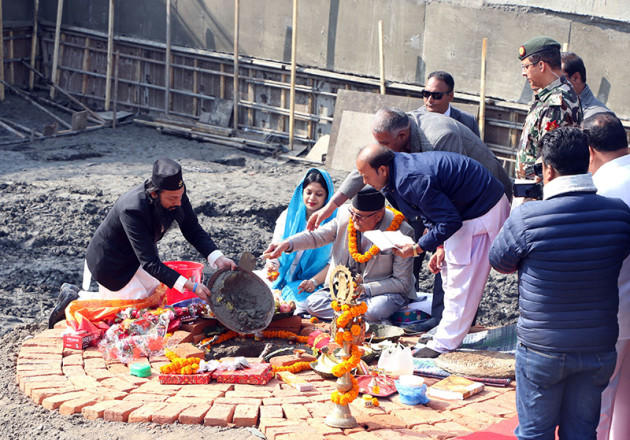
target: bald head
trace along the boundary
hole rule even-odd
[[[380,191],[387,183],[389,175],[389,165],[395,155],[393,151],[378,144],[370,144],[362,149],[359,153],[356,160],[356,167],[363,178],[364,183],[370,185]]]

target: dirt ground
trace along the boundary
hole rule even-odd
[[[176,439],[188,434],[200,439],[236,439],[257,438],[250,430],[189,426],[130,425],[86,420],[80,416],[65,417],[36,405],[21,394],[15,383],[15,361],[18,348],[24,339],[44,328],[63,282],[81,284],[85,250],[92,235],[114,202],[120,195],[149,178],[154,159],[167,156],[176,160],[182,165],[189,196],[201,223],[228,257],[237,260],[242,252],[249,251],[258,257],[271,239],[275,220],[288,203],[295,186],[309,167],[303,164],[284,163],[225,147],[162,135],[150,128],[129,124],[122,126],[14,146],[0,146],[0,372],[0,421],[3,427],[0,438],[93,439]],[[515,277],[492,272],[478,316],[478,324],[499,325],[515,322],[517,314]],[[30,127],[40,127],[51,119],[13,95],[0,105],[0,116]],[[201,261],[201,257],[183,238],[178,229],[174,227],[158,245],[162,259]],[[425,274],[420,290],[430,291],[432,277]],[[16,138],[0,128],[0,143]],[[331,171],[336,185],[342,181],[346,173]]]

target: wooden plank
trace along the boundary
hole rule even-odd
[[[9,30],[9,36],[8,53],[9,61],[14,59],[14,47],[13,30]],[[14,62],[10,61],[8,66],[9,69],[8,80],[11,84],[15,84],[15,75]]]
[[[117,50],[115,54],[114,77],[114,81],[113,104],[113,112],[112,129],[116,128],[117,117],[116,116],[117,111],[118,93],[118,76],[119,72],[120,54]]]
[[[114,0],[110,0],[109,3],[108,34],[107,53],[107,69],[106,73],[105,94],[105,103],[104,107],[106,111],[110,109],[111,87],[112,87],[111,83],[113,63],[113,47],[114,43],[113,39],[114,33]]]
[[[3,29],[2,0],[0,0],[0,82],[0,101],[4,101],[5,97],[4,81],[5,77],[4,72],[4,34]]]
[[[55,35],[53,54],[53,63],[51,73],[51,79],[52,83],[57,84],[58,82],[58,72],[57,70],[59,58],[60,32],[61,23],[62,19],[63,5],[64,0],[57,0],[58,3],[56,20]],[[51,87],[50,94],[51,99],[54,99],[55,95],[55,89]]]
[[[385,65],[384,44],[383,25],[383,21],[379,19],[378,24],[379,51],[380,78],[380,94],[386,94],[385,81]]]
[[[70,129],[71,125],[33,100],[25,93],[9,84],[5,80],[0,80],[3,85],[26,100],[42,111],[47,114],[60,123]]]
[[[26,139],[26,136],[20,132],[14,129],[10,126],[1,120],[0,121],[0,127],[4,128],[7,131],[17,136],[22,139]]]
[[[289,150],[293,150],[294,146],[295,112],[295,89],[296,75],[297,37],[298,31],[297,27],[298,9],[298,0],[293,0],[292,29],[292,38],[291,61],[291,77],[290,100],[289,127]]]
[[[238,118],[239,96],[239,57],[238,52],[239,30],[239,0],[235,0],[234,36],[234,48],[233,55],[234,61],[233,84],[233,101],[234,105],[233,128],[238,131]]]
[[[83,52],[82,69],[85,73],[83,75],[83,79],[81,91],[84,96],[87,92],[89,75],[88,74],[90,67],[90,38],[86,36],[85,41],[85,47]]]
[[[38,26],[38,20],[39,0],[34,0],[33,32],[32,35],[31,47],[30,64],[33,69],[35,69],[35,64],[37,52]],[[33,90],[34,86],[34,74],[31,70],[29,73],[29,90]]]
[[[199,74],[197,70],[198,66],[198,59],[194,57],[193,64],[195,68],[193,72],[193,93],[198,95],[199,91],[199,83],[198,76]],[[199,113],[199,104],[198,99],[195,95],[193,98],[193,116],[197,116]]]
[[[170,99],[171,77],[171,0],[166,0],[166,43],[165,64],[164,77],[165,87],[164,106],[165,110],[165,114],[168,115],[170,110]]]

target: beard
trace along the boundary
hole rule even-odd
[[[179,207],[175,207],[168,209],[163,206],[158,195],[155,199],[152,199],[152,206],[155,214],[157,218],[158,218],[164,234],[171,228],[174,222],[179,222],[183,220],[184,216],[183,210]]]

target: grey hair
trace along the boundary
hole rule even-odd
[[[398,131],[409,127],[410,123],[409,117],[403,110],[392,107],[386,107],[377,111],[372,122],[371,129],[374,133],[386,133],[397,134]]]

